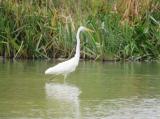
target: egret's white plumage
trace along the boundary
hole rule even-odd
[[[53,74],[57,75],[61,74],[65,76],[63,77],[66,78],[68,74],[74,71],[75,71],[76,67],[78,66],[80,55],[80,37],[79,39],[80,35],[80,32],[83,31],[93,31],[85,27],[81,26],[78,28],[78,30],[76,36],[77,42],[76,49],[76,53],[74,57],[68,60],[58,64],[55,66],[48,68],[45,72],[45,74]]]

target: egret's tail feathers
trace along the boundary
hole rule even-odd
[[[50,69],[50,68],[46,70],[45,73],[46,74],[52,74],[52,71]]]

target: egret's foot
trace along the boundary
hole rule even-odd
[[[63,83],[66,84],[66,80],[64,78]]]

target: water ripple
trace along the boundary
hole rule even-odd
[[[96,105],[92,106],[92,108],[85,107],[84,109],[85,111],[83,114],[84,119],[159,119],[160,117],[160,99],[155,98],[147,99],[143,99],[133,98],[131,99],[118,99],[110,100],[98,101],[100,102]],[[93,103],[89,101],[88,103],[89,103]],[[90,104],[92,105],[94,104]]]

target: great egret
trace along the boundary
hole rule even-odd
[[[93,32],[93,31],[83,26],[80,26],[78,29],[76,36],[77,42],[76,48],[76,52],[74,57],[68,60],[58,64],[55,66],[48,68],[45,72],[45,74],[52,74],[57,75],[61,74],[64,75],[64,82],[66,78],[68,74],[69,74],[74,71],[75,71],[76,67],[78,66],[80,55],[80,37],[79,39],[80,35],[81,30],[82,31],[86,31]]]

